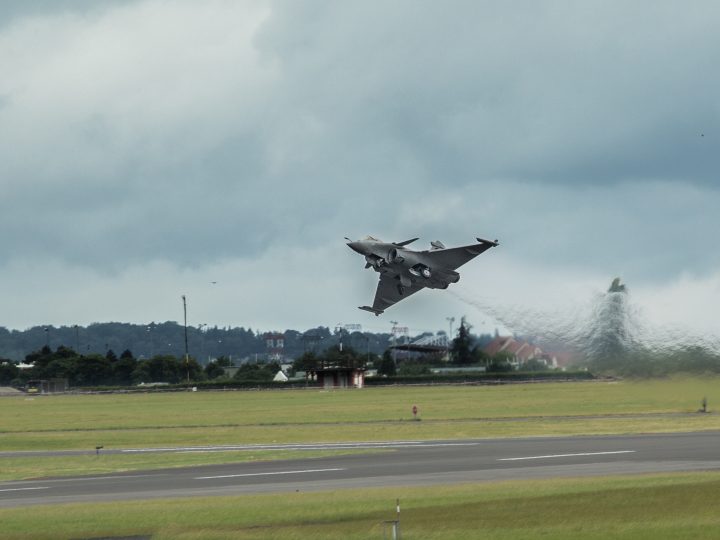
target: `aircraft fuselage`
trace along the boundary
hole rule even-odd
[[[450,284],[459,281],[459,274],[453,270],[440,267],[433,267],[433,263],[425,256],[425,252],[411,250],[399,245],[372,239],[367,239],[347,243],[351,249],[364,256],[366,261],[366,268],[371,268],[381,274],[385,274],[398,280],[401,286],[406,288],[416,283],[428,288],[445,289]]]
[[[416,238],[400,242],[388,243],[369,236],[362,240],[354,241],[348,240],[347,245],[356,252],[364,256],[367,268],[371,268],[380,274],[380,278],[372,306],[360,306],[360,309],[379,315],[391,306],[424,288],[445,289],[452,283],[458,283],[460,276],[456,269],[483,252],[498,245],[498,241],[491,241],[477,238],[477,244],[446,248],[440,241],[432,241],[430,250],[416,251],[407,248]]]

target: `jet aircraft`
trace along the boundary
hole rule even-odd
[[[499,245],[497,240],[491,241],[477,238],[478,244],[447,248],[439,241],[431,241],[431,250],[414,251],[406,247],[419,238],[399,242],[387,243],[369,236],[362,240],[347,242],[349,247],[366,258],[365,269],[372,268],[381,275],[372,307],[360,305],[360,309],[379,315],[396,303],[424,288],[445,289],[452,283],[458,283],[460,276],[456,269],[488,249]]]

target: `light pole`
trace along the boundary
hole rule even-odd
[[[339,342],[338,347],[340,352],[342,352],[343,348],[343,336],[342,329],[343,331],[342,323],[337,323],[335,327],[335,332],[339,334]]]
[[[202,323],[198,325],[198,330],[200,333],[200,354],[199,358],[203,359],[204,357],[204,336],[202,331],[203,327],[204,327],[208,326],[206,325],[208,324]]]
[[[448,336],[449,340],[452,339],[452,329],[455,318],[453,317],[446,317],[446,319],[449,323],[449,334]]]
[[[395,347],[396,343],[396,330],[398,323],[398,321],[391,321],[389,322],[393,325],[391,330],[392,334],[392,357],[394,362],[396,362],[396,351]]]
[[[149,358],[153,358],[154,356],[154,336],[152,332],[152,322],[151,325],[147,326],[147,332],[150,338],[151,349]]]
[[[187,313],[186,296],[182,295],[183,306],[184,314],[184,334],[185,356],[185,362],[187,379],[187,383],[190,384],[189,363],[188,341],[187,326]]]
[[[450,359],[450,354],[452,339],[452,329],[455,318],[453,317],[446,317],[446,319],[449,323],[449,333],[447,341],[447,356],[448,362]]]

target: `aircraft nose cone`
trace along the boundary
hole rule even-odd
[[[359,242],[348,242],[347,244],[351,249],[360,254],[364,254],[361,248],[361,243]]]

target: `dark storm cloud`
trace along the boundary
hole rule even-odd
[[[158,258],[192,268],[230,258],[253,258],[270,247],[321,245],[368,233],[400,239],[418,234],[460,241],[475,233],[508,238],[519,258],[547,257],[564,266],[612,268],[619,260],[649,274],[679,272],[687,262],[681,257],[634,257],[638,235],[651,245],[669,242],[706,269],[718,261],[696,238],[695,228],[720,226],[701,201],[716,201],[720,97],[718,13],[713,3],[675,4],[432,2],[208,2],[140,2],[43,4],[8,10],[0,30],[0,54],[10,76],[0,83],[0,158],[4,164],[0,213],[2,263],[15,258],[53,257],[108,271]],[[665,218],[675,202],[681,206],[670,226]],[[654,193],[658,185],[674,196],[672,201]],[[653,193],[648,204],[639,204],[646,192]]]
[[[536,2],[505,4],[472,1],[447,4],[408,2],[354,4],[350,6],[328,2],[282,4],[257,38],[260,48],[279,59],[298,104],[344,128],[341,140],[361,147],[378,140],[397,148],[400,156],[410,154],[433,179],[463,183],[491,177],[501,177],[577,183],[612,183],[631,178],[672,178],[684,181],[714,183],[719,156],[700,134],[718,130],[720,77],[715,69],[720,51],[720,36],[712,30],[718,11],[710,4],[688,8],[666,3],[622,5],[617,4]]]

